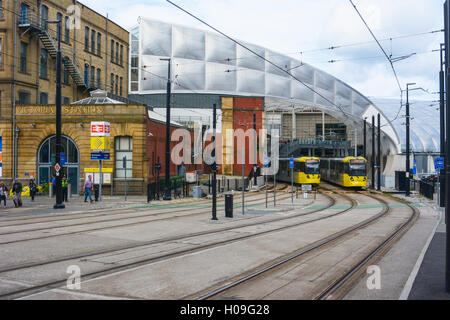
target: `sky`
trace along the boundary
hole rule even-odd
[[[177,4],[234,38],[265,47],[308,63],[342,80],[369,98],[400,98],[400,91],[387,58],[375,42],[355,10],[349,0],[172,0]],[[377,38],[381,40],[422,33],[428,34],[384,41],[380,42],[387,54],[395,58],[416,53],[409,58],[394,63],[402,89],[406,89],[406,83],[415,83],[430,93],[419,90],[411,92],[411,98],[432,101],[439,99],[439,95],[433,94],[439,90],[440,52],[430,52],[439,48],[444,39],[443,32],[427,33],[433,31],[443,29],[443,0],[352,0]],[[135,25],[139,16],[204,29],[208,29],[182,11],[163,0],[81,0],[82,3],[104,15],[108,14],[111,19],[128,30]],[[349,46],[332,50],[314,50],[336,46],[359,43],[370,41],[369,44]],[[341,60],[334,63],[328,63],[332,60]]]

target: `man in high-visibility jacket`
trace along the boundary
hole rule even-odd
[[[63,201],[66,202],[68,201],[68,181],[66,176],[63,176],[62,183],[63,197]]]

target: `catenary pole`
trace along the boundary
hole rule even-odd
[[[450,131],[450,83],[449,60],[450,54],[449,50],[450,38],[449,40],[450,32],[450,26],[449,22],[450,14],[450,6],[447,0],[444,5],[445,52],[445,57],[446,101],[446,122],[445,127],[446,135],[445,158],[445,166],[446,170],[445,181],[445,200],[446,205],[445,209],[446,225],[446,250],[445,257],[446,255],[445,276],[445,285],[447,293],[450,293],[450,222],[450,208],[449,204],[450,198]]]
[[[371,160],[372,175],[371,188],[374,189],[375,189],[375,148],[375,116],[372,116],[372,157],[371,155],[372,162]]]
[[[217,217],[217,166],[217,162],[216,141],[216,104],[213,104],[213,148],[214,152],[213,159],[213,183],[212,198],[213,196],[212,203],[212,220],[218,220]]]
[[[380,114],[379,112],[377,118],[378,130],[378,134],[377,157],[377,190],[380,191],[381,191],[381,118]]]
[[[165,164],[165,190],[163,200],[171,200],[170,177],[170,111],[171,105],[170,107],[171,101],[171,58],[167,59],[159,59],[168,62],[168,79],[167,86],[166,109],[166,141]]]
[[[445,127],[446,129],[445,122],[445,82],[444,65],[443,52],[445,48],[445,44],[441,44],[440,47],[441,48],[440,53],[440,70],[439,74],[440,82],[440,147],[440,156],[445,159]],[[440,206],[445,208],[445,169],[441,169],[440,172]]]

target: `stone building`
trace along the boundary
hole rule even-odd
[[[116,100],[124,100],[128,92],[128,71],[129,33],[120,26],[75,0],[2,0],[0,12],[0,138],[2,142],[3,166],[2,177],[10,179],[20,175],[18,165],[18,152],[23,152],[17,144],[17,135],[23,136],[22,128],[17,123],[24,115],[17,111],[31,110],[30,105],[54,105],[56,97],[56,53],[57,43],[56,36],[57,25],[51,21],[62,21],[61,40],[61,48],[63,61],[62,80],[63,84],[62,93],[63,104],[68,104],[90,96],[88,92],[99,88],[105,90]],[[50,110],[51,106],[35,108],[42,110]],[[37,114],[36,120],[43,120]],[[31,140],[39,137],[30,137]]]
[[[106,98],[96,98],[94,93],[92,98],[86,99],[71,105],[62,105],[62,141],[66,162],[63,171],[67,176],[72,185],[72,193],[75,194],[81,191],[86,175],[98,173],[99,161],[91,161],[90,121],[106,121],[111,123],[110,161],[103,161],[103,169],[106,174],[103,189],[105,194],[123,194],[125,173],[122,162],[123,157],[127,155],[127,191],[131,194],[144,194],[148,172],[148,159],[146,155],[147,123],[147,108],[142,105],[128,105]],[[21,105],[17,107],[18,149],[18,170],[17,177],[24,182],[32,177],[36,178],[37,183],[41,185],[48,183],[55,172],[56,140],[55,111],[56,105]],[[11,176],[12,167],[6,162],[3,171],[5,177]],[[4,153],[5,158],[10,158],[9,152]],[[96,103],[95,99],[103,99]],[[9,182],[8,178],[2,180]],[[109,184],[108,174],[111,179]]]

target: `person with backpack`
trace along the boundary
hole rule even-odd
[[[31,179],[29,183],[29,187],[30,193],[31,201],[34,201],[34,199],[37,189],[37,187],[34,181],[34,179]]]
[[[12,189],[14,195],[14,199],[13,200],[16,208],[18,207],[22,207],[22,200],[21,196],[22,190],[22,184],[16,179],[15,179],[13,184]]]
[[[8,189],[3,182],[2,184],[1,182],[0,187],[0,205],[2,200],[3,202],[4,200],[4,205],[6,208],[6,200]]]

